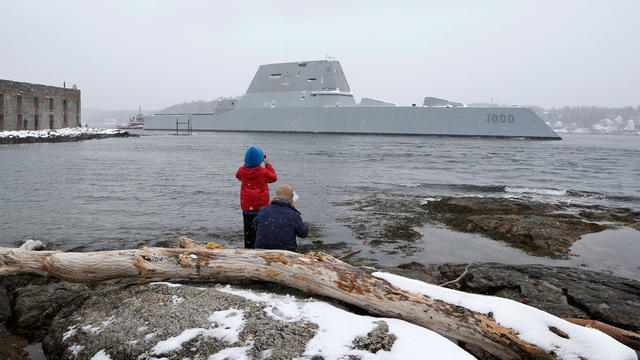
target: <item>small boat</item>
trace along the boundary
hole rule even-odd
[[[121,129],[143,129],[144,127],[144,116],[141,112],[141,107],[139,107],[139,113],[130,118],[129,123],[127,124],[115,126],[118,128]]]

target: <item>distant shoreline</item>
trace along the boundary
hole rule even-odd
[[[84,140],[108,138],[113,137],[125,137],[140,136],[137,134],[133,134],[127,131],[116,129],[98,129],[77,127],[79,128],[68,128],[52,130],[46,130],[30,131],[26,130],[20,131],[6,131],[0,132],[0,144],[44,143],[49,142],[68,142]]]

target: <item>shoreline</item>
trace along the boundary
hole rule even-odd
[[[0,144],[44,143],[69,142],[84,140],[108,138],[115,137],[137,137],[141,135],[134,134],[127,131],[118,129],[88,128],[77,127],[79,128],[68,128],[49,130],[41,130],[33,131],[29,130],[13,131],[6,131],[0,132]]]
[[[229,284],[239,292],[264,292],[313,301],[321,301],[357,314],[372,316],[340,301],[306,293],[282,285],[252,281],[188,280],[166,280],[161,287],[126,279],[116,283],[88,286],[35,275],[0,276],[0,303],[7,303],[7,312],[0,314],[0,344],[9,344],[0,351],[6,351],[13,358],[22,352],[35,349],[43,355],[69,355],[69,351],[83,347],[85,352],[81,358],[88,358],[101,348],[117,353],[138,355],[151,347],[154,342],[175,333],[175,326],[194,328],[191,318],[202,310],[190,314],[185,308],[203,309],[202,296],[218,298],[216,290]],[[469,293],[501,297],[532,306],[561,318],[577,318],[595,320],[629,331],[638,332],[640,321],[640,282],[580,269],[539,265],[508,265],[496,263],[472,264],[465,275],[466,264],[437,264],[427,265],[408,263],[393,269],[381,267],[378,271],[386,271],[432,284],[452,282],[448,287]],[[313,326],[288,322],[293,328],[287,331],[294,335],[301,330],[308,331],[305,336],[290,337],[287,341],[300,351],[313,335]],[[131,324],[112,314],[124,313],[129,319],[143,303],[149,308],[142,317],[145,321]],[[249,322],[258,321],[261,326],[274,327],[262,310],[246,316]],[[235,297],[223,301],[220,309],[237,309]],[[263,338],[270,343],[279,338],[275,333]],[[463,349],[481,358],[481,354],[461,344]],[[382,335],[393,344],[388,328]],[[216,348],[233,348],[231,344],[217,344]],[[107,337],[95,337],[96,331],[104,331]],[[170,322],[155,322],[166,317]],[[98,338],[100,345],[92,345]],[[361,268],[368,272],[375,269]],[[128,341],[129,346],[120,346]],[[377,317],[382,323],[386,319]],[[137,299],[147,299],[140,303]],[[247,304],[248,308],[256,305]]]

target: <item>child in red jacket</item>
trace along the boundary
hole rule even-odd
[[[268,155],[263,153],[259,148],[252,146],[246,151],[243,166],[239,168],[236,174],[236,178],[242,182],[241,187],[241,207],[243,211],[244,227],[244,248],[254,248],[256,236],[256,231],[253,222],[261,207],[269,205],[270,198],[269,193],[268,184],[277,181],[277,176],[273,168],[268,159]],[[264,160],[265,167],[260,166]]]

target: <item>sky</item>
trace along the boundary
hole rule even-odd
[[[355,98],[370,97],[391,101],[401,105],[420,104],[426,95],[469,103],[493,103],[556,107],[581,105],[615,107],[640,106],[640,1],[573,1],[491,1],[376,1],[267,1],[138,1],[60,0],[56,1],[0,0],[0,79],[62,86],[76,84],[82,91],[83,108],[158,110],[176,103],[243,95],[260,64],[324,59],[327,55],[340,61]]]

